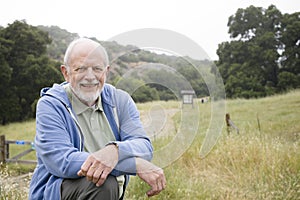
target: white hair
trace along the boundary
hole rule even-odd
[[[93,43],[99,46],[96,48],[100,48],[100,51],[102,55],[103,60],[104,58],[104,63],[105,67],[109,65],[109,59],[106,51],[104,47],[99,43],[95,41],[88,38],[86,38],[82,37],[74,40],[70,43],[65,53],[64,60],[64,64],[69,72],[69,57],[70,57],[75,46],[80,43],[84,42],[88,42]]]

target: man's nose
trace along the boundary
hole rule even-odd
[[[95,74],[92,67],[88,67],[86,71],[86,78],[93,79],[95,78]]]

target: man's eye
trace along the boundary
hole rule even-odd
[[[101,67],[93,67],[93,70],[97,72],[102,72],[103,70],[103,68]]]
[[[79,67],[74,70],[77,72],[83,72],[87,69],[84,67]]]

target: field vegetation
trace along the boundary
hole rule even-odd
[[[232,120],[239,129],[239,134],[233,129],[227,129],[224,115],[224,125],[222,133],[215,147],[205,158],[201,159],[199,153],[203,140],[211,119],[211,108],[210,103],[198,103],[200,114],[200,126],[193,142],[182,156],[164,168],[168,184],[166,189],[157,196],[153,197],[152,200],[159,199],[230,199],[263,199],[267,200],[280,199],[299,199],[300,195],[300,97],[300,91],[296,90],[285,94],[256,99],[242,99],[226,100],[226,112],[230,114]],[[31,175],[34,166],[12,164],[1,165],[0,177],[0,199],[26,199]],[[0,126],[0,135],[5,134],[7,139],[18,139],[34,141],[35,124],[33,120],[21,123],[14,123],[4,126]],[[147,199],[145,192],[150,188],[137,177],[132,177],[126,193],[126,199],[138,200]],[[171,117],[175,127],[168,137],[156,138],[153,142],[155,149],[158,149],[167,142],[170,142],[170,137],[175,136],[182,118],[179,111]],[[178,109],[178,102],[152,102],[167,109]],[[142,113],[151,108],[151,103],[137,104]],[[15,154],[21,149],[11,148],[11,155]],[[35,159],[34,153],[29,155],[26,159]]]

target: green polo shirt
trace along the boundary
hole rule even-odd
[[[110,142],[116,140],[108,121],[104,112],[101,101],[101,96],[99,95],[97,102],[94,106],[90,107],[81,102],[77,97],[71,90],[68,84],[65,88],[74,111],[76,114],[83,133],[84,141],[84,150],[91,153],[95,152],[103,148]]]
[[[81,102],[78,98],[72,91],[68,83],[64,87],[67,93],[69,99],[72,105],[73,109],[77,116],[82,132],[84,139],[84,150],[91,153],[95,152],[103,148],[110,142],[116,140],[102,107],[100,94],[97,102],[94,106],[90,107]],[[125,181],[124,176],[118,176],[117,179],[119,186],[119,194],[121,198],[123,190],[123,185]]]

